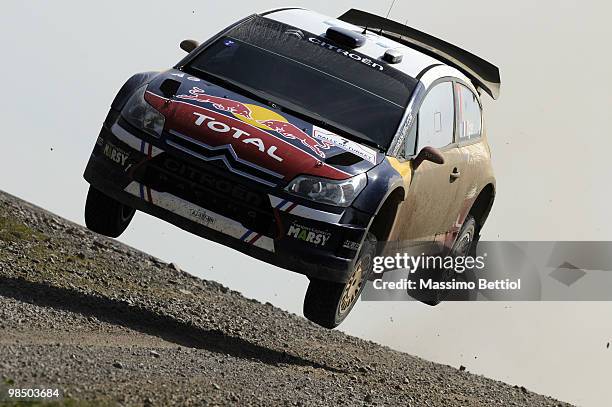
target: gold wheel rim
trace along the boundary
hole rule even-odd
[[[345,286],[341,299],[340,304],[340,314],[342,314],[348,310],[356,300],[361,291],[361,287],[363,283],[364,269],[364,258],[362,258],[356,265],[349,281]]]

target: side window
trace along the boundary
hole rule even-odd
[[[482,126],[481,109],[476,96],[470,89],[463,85],[457,83],[457,90],[459,110],[461,114],[459,126],[459,141],[466,141],[472,139],[478,138],[481,136]]]
[[[453,87],[452,82],[444,82],[434,86],[428,93],[420,108],[418,118],[418,136],[417,153],[425,146],[430,146],[440,148],[453,143],[455,112],[454,104]]]

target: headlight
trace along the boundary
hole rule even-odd
[[[344,207],[348,207],[365,187],[367,183],[367,175],[363,173],[354,177],[344,180],[339,181],[309,176],[300,176],[294,179],[286,188],[289,193],[309,199],[313,201]]]
[[[161,136],[165,121],[165,117],[145,101],[144,96],[147,86],[147,85],[140,87],[130,98],[121,112],[124,119],[134,126],[156,137]]]

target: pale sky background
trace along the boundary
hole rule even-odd
[[[610,201],[610,153],[612,149],[612,59],[610,52],[612,6],[602,1],[541,1],[429,0],[420,2],[397,0],[390,17],[460,45],[500,66],[502,79],[501,100],[493,102],[485,98],[486,117],[498,184],[498,196],[482,238],[492,240],[612,240]],[[81,224],[87,187],[82,174],[102,122],[117,89],[135,72],[169,68],[185,55],[177,45],[185,38],[204,40],[236,20],[254,12],[290,5],[306,7],[335,17],[353,7],[384,15],[392,1],[249,1],[52,1],[3,0],[0,16],[1,83],[0,116],[0,188]],[[446,303],[434,308],[412,303],[359,303],[340,330],[425,358],[454,366],[465,365],[468,370],[584,406],[612,405],[612,349],[604,347],[612,338],[612,303]],[[271,303],[300,315],[307,281],[304,277],[278,269],[139,213],[120,240],[168,261],[173,261],[195,275],[220,282],[252,298]]]

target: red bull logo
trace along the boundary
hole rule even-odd
[[[234,157],[242,162],[254,164],[254,168],[272,170],[279,177],[289,180],[300,174],[308,174],[333,179],[347,179],[351,174],[324,163],[319,157],[330,145],[318,143],[299,129],[287,123],[287,119],[279,112],[264,106],[243,103],[251,113],[251,118],[235,113],[239,109],[231,109],[232,105],[221,97],[224,109],[217,109],[212,106],[214,99],[194,88],[194,93],[187,93],[178,99],[166,121],[167,130],[187,140],[201,141],[204,148],[215,151],[229,149]],[[167,109],[167,98],[148,91],[145,95],[146,101],[158,110]],[[180,100],[182,99],[207,101],[205,106]],[[219,151],[215,159],[228,155],[224,151]],[[226,165],[232,169],[230,160]]]
[[[236,115],[244,117],[248,119],[252,119],[252,114],[250,108],[243,103],[225,98],[209,95],[204,90],[194,86],[189,92],[189,95],[178,95],[177,98],[192,100],[194,100],[205,103],[211,103],[216,110],[228,112]]]
[[[295,139],[300,141],[305,146],[324,159],[325,155],[321,149],[327,150],[332,145],[325,141],[319,141],[310,136],[294,125],[290,123],[277,120],[265,120],[259,122],[262,124],[277,132],[287,139]]]
[[[329,149],[333,144],[324,140],[318,140],[309,135],[296,126],[288,122],[284,117],[277,113],[268,109],[255,105],[247,104],[225,98],[208,95],[204,90],[194,86],[189,92],[189,95],[178,95],[177,98],[199,101],[205,103],[211,103],[216,110],[232,113],[237,118],[256,127],[277,132],[284,138],[292,140],[298,140],[305,146],[321,158],[325,158],[324,150]]]

